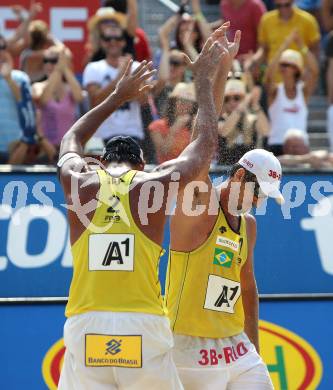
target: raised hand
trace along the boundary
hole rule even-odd
[[[223,23],[221,27],[214,31],[212,35],[211,35],[213,39],[217,41],[227,48],[230,60],[233,60],[236,56],[238,52],[240,43],[241,35],[241,31],[237,30],[234,37],[234,41],[229,41],[227,38],[226,34],[227,30],[230,26],[230,22],[228,21],[224,23]]]
[[[206,42],[201,52],[197,58],[193,63],[188,56],[184,54],[185,61],[194,74],[195,78],[202,76],[204,76],[212,80],[216,72],[217,66],[221,60],[222,56],[228,55],[227,49],[221,44],[217,41],[214,41],[211,36]]]
[[[131,68],[134,60],[129,60],[127,65],[123,72],[119,81],[117,84],[114,92],[117,96],[122,102],[137,100],[144,96],[146,93],[152,89],[152,84],[146,84],[147,80],[155,75],[156,71],[152,66],[152,62],[142,61],[135,71],[131,75]]]

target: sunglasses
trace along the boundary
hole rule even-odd
[[[225,103],[227,103],[233,100],[234,101],[238,102],[242,100],[243,98],[243,96],[239,95],[229,95],[231,96],[226,96],[224,100],[225,100]]]
[[[112,35],[108,36],[103,35],[100,37],[102,41],[106,42],[110,42],[114,40],[114,41],[119,42],[124,40],[124,37],[122,36],[110,36]]]
[[[174,60],[175,59],[170,59],[169,63],[171,66],[175,66],[176,67],[184,65],[182,61]]]
[[[276,4],[276,8],[280,9],[283,8],[288,8],[292,6],[292,2],[287,2],[289,3],[284,3]]]
[[[43,57],[43,63],[45,64],[49,63],[51,64],[55,64],[53,65],[57,64],[58,60],[58,58],[49,58],[45,57],[44,59]]]
[[[287,63],[280,63],[280,65],[279,63],[280,67],[285,68],[292,67],[293,69],[294,65]]]

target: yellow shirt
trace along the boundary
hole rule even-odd
[[[258,30],[258,38],[259,44],[267,47],[268,51],[268,62],[271,60],[282,44],[287,36],[296,28],[299,32],[304,41],[304,44],[308,47],[320,39],[319,27],[317,21],[311,14],[296,7],[293,7],[293,16],[287,22],[279,18],[278,10],[274,10],[266,13],[261,18]],[[298,46],[293,42],[289,48],[299,51]]]
[[[220,210],[216,223],[208,239],[197,249],[189,253],[184,252],[170,251],[166,286],[166,303],[172,327],[174,333],[199,337],[218,338],[229,337],[241,333],[244,328],[244,314],[241,295],[240,276],[241,269],[247,258],[247,238],[245,217],[241,216],[241,221],[239,234],[233,231],[228,224],[222,210]]]
[[[105,170],[98,170],[100,189],[98,197],[98,205],[89,226],[82,234],[72,247],[73,263],[73,275],[66,312],[67,317],[85,312],[92,311],[139,312],[161,315],[165,314],[164,307],[158,275],[158,267],[162,248],[143,234],[137,226],[131,214],[128,188],[137,171],[130,171],[118,178],[113,178]]]

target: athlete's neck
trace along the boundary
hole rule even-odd
[[[233,200],[230,200],[230,181],[228,181],[227,184],[222,187],[220,191],[220,205],[223,211],[228,223],[233,230],[237,231],[239,227],[239,216],[232,215],[229,211],[229,206],[235,203]]]
[[[129,171],[133,169],[132,165],[129,163],[124,162],[120,163],[112,162],[107,166],[107,172],[112,176],[118,177]]]

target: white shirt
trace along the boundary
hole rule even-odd
[[[105,139],[118,135],[130,136],[142,139],[144,138],[143,126],[141,116],[140,106],[138,102],[134,101],[127,103],[121,108],[116,111],[105,120],[98,129],[95,136]],[[105,59],[98,61],[89,63],[84,70],[83,75],[83,85],[85,88],[90,84],[94,83],[99,85],[103,88],[107,86],[110,82],[116,78],[118,74],[118,69],[113,67],[107,63]],[[132,69],[134,70],[140,64],[137,62],[133,62]]]
[[[268,141],[268,145],[274,145],[276,144],[283,145],[286,132],[290,129],[298,129],[304,132],[307,138],[307,125],[308,109],[305,101],[303,88],[304,88],[303,82],[298,82],[296,86],[296,95],[294,99],[289,99],[286,94],[284,86],[282,83],[278,84],[276,98],[269,108],[269,116],[271,123],[271,132]]]

